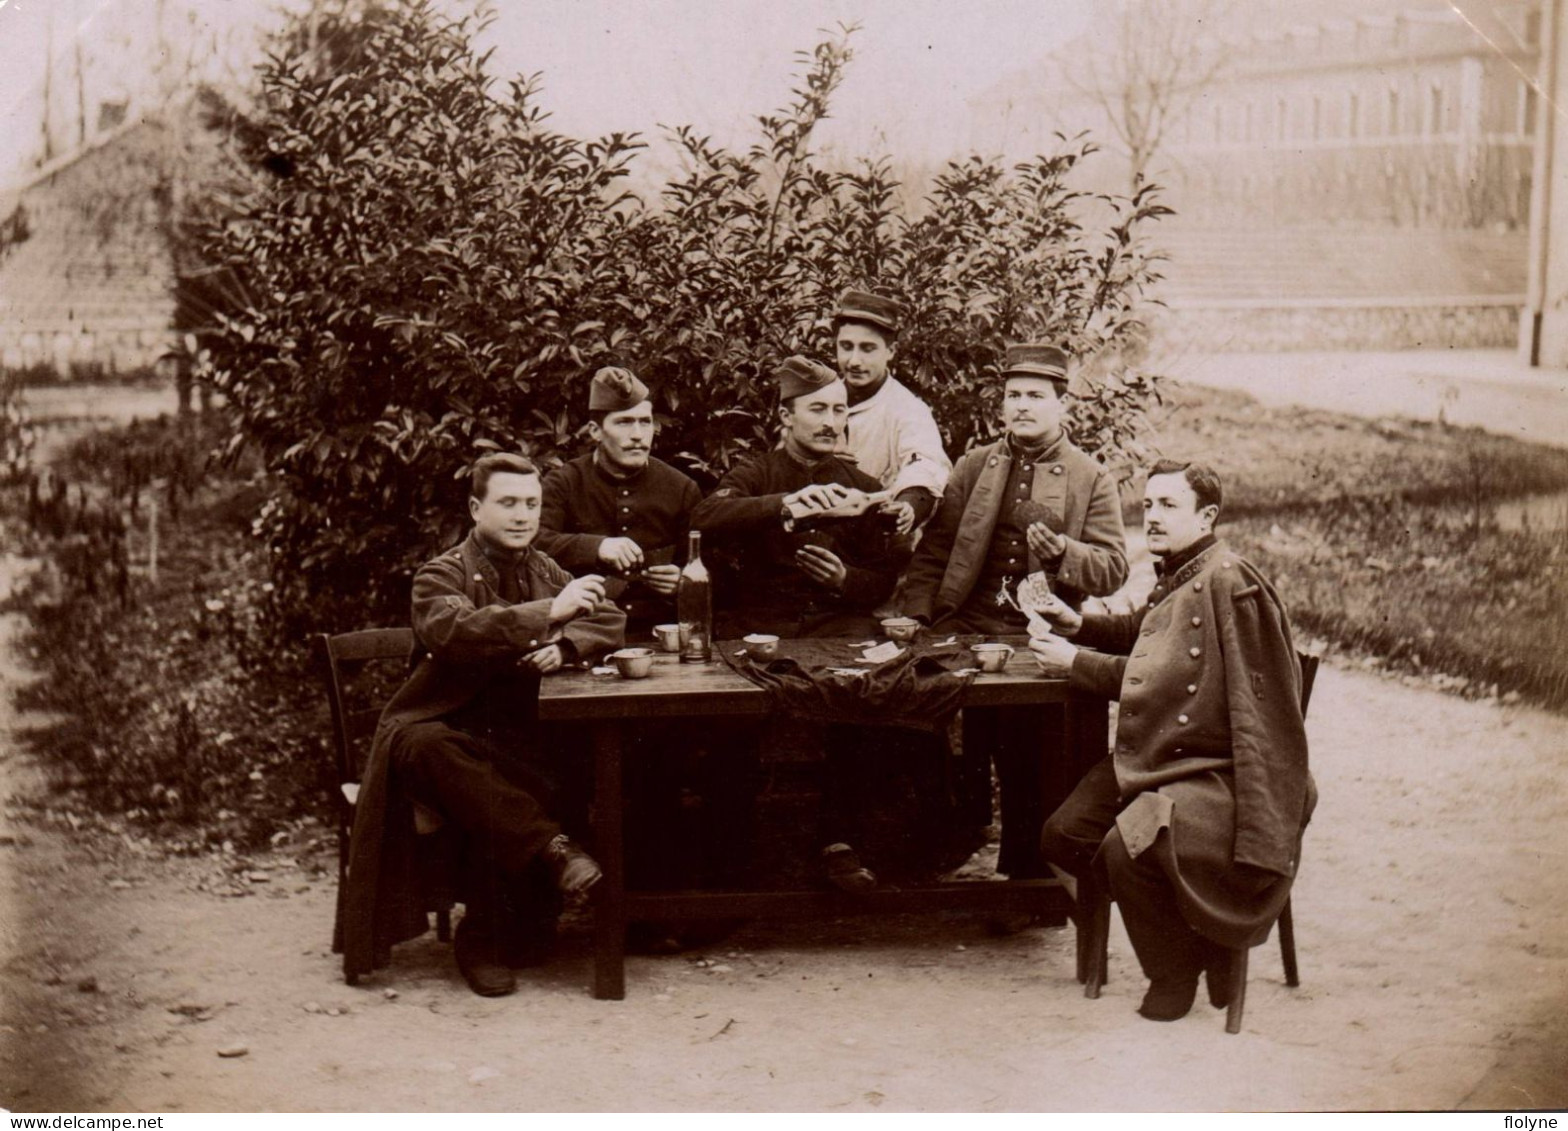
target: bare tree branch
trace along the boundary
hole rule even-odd
[[[1089,46],[1065,72],[1069,83],[1103,112],[1128,159],[1130,179],[1133,185],[1145,177],[1151,163],[1177,125],[1187,118],[1204,90],[1222,77],[1232,62],[1232,54],[1219,38],[1219,31],[1234,0],[1112,0],[1101,9],[1102,20]]]

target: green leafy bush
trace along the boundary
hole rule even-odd
[[[572,453],[585,419],[585,386],[595,367],[615,359],[649,378],[666,431],[663,450],[710,479],[745,452],[773,442],[767,371],[792,351],[829,356],[827,317],[842,286],[867,284],[900,296],[911,308],[897,374],[930,398],[955,453],[988,432],[992,415],[986,383],[1009,339],[1052,338],[1093,359],[1072,410],[1081,442],[1111,459],[1137,454],[1142,412],[1157,396],[1152,381],[1136,373],[1138,298],[1158,274],[1138,232],[1165,211],[1148,187],[1130,199],[1080,196],[1067,186],[1071,171],[1093,148],[1081,139],[1013,170],[977,158],[950,164],[915,215],[885,161],[829,171],[812,156],[811,138],[851,57],[848,30],[804,54],[793,105],[758,121],[760,139],[743,153],[725,151],[686,127],[673,132],[685,169],[650,202],[627,191],[635,137],[577,141],[547,129],[530,81],[513,81],[499,94],[471,44],[476,22],[444,15],[422,0],[346,6],[330,67],[291,34],[262,71],[256,120],[239,134],[255,177],[211,231],[207,253],[232,273],[237,300],[219,332],[205,338],[199,374],[223,392],[241,433],[272,471],[273,491],[256,524],[270,545],[284,607],[301,629],[401,620],[412,570],[459,533],[463,470],[484,449],[521,447],[547,462]]]

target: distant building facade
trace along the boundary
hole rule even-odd
[[[1224,53],[1225,66],[1167,131],[1150,170],[1182,217],[1199,222],[1249,218],[1275,224],[1327,222],[1429,227],[1522,229],[1528,225],[1532,143],[1541,106],[1533,86],[1540,61],[1541,0],[1506,1],[1487,5],[1431,6],[1334,19],[1311,24],[1229,29],[1212,49]],[[1051,132],[1088,129],[1110,149],[1116,136],[1097,101],[1067,81],[1064,62],[1055,75],[1014,76],[973,103],[979,145],[1012,151],[1049,148]]]
[[[1524,229],[1529,221],[1531,155],[1540,105],[1533,83],[1539,62],[1541,5],[1521,3],[1488,8],[1483,27],[1451,10],[1417,11],[1387,17],[1338,21],[1262,34],[1234,47],[1233,64],[1178,127],[1167,149],[1183,213],[1198,220],[1235,215],[1238,209],[1282,223],[1325,220],[1427,227]]]

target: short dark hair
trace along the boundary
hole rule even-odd
[[[864,326],[877,332],[883,339],[885,344],[890,348],[896,345],[898,337],[897,331],[877,323],[863,319],[848,317],[837,317],[832,321],[831,332],[835,338],[842,327],[847,324],[855,324]]]
[[[486,496],[490,480],[496,473],[508,473],[539,476],[539,470],[532,460],[520,454],[510,453],[489,453],[475,462],[470,473],[470,496],[482,501]]]
[[[1161,459],[1155,463],[1149,472],[1149,477],[1181,473],[1194,492],[1199,509],[1211,505],[1222,508],[1222,485],[1218,474],[1210,465],[1189,461],[1181,461],[1170,459]]]

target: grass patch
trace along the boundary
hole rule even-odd
[[[1209,461],[1220,470],[1227,492],[1222,533],[1274,580],[1300,629],[1397,670],[1428,677],[1435,685],[1469,694],[1521,696],[1557,709],[1568,706],[1568,658],[1560,644],[1568,637],[1568,529],[1506,529],[1498,523],[1498,507],[1520,497],[1568,492],[1568,452],[1474,431],[1405,421],[1370,421],[1307,409],[1266,407],[1242,393],[1185,387],[1175,393],[1156,442],[1166,454]]]
[[[1488,510],[1500,501],[1527,495],[1568,490],[1568,451],[1514,440],[1473,429],[1406,420],[1372,420],[1303,408],[1265,406],[1244,393],[1179,385],[1170,394],[1154,440],[1160,451],[1175,457],[1209,462],[1219,470],[1226,488],[1225,513],[1230,521],[1247,516],[1278,517],[1321,507],[1335,513],[1349,500],[1374,499]]]

